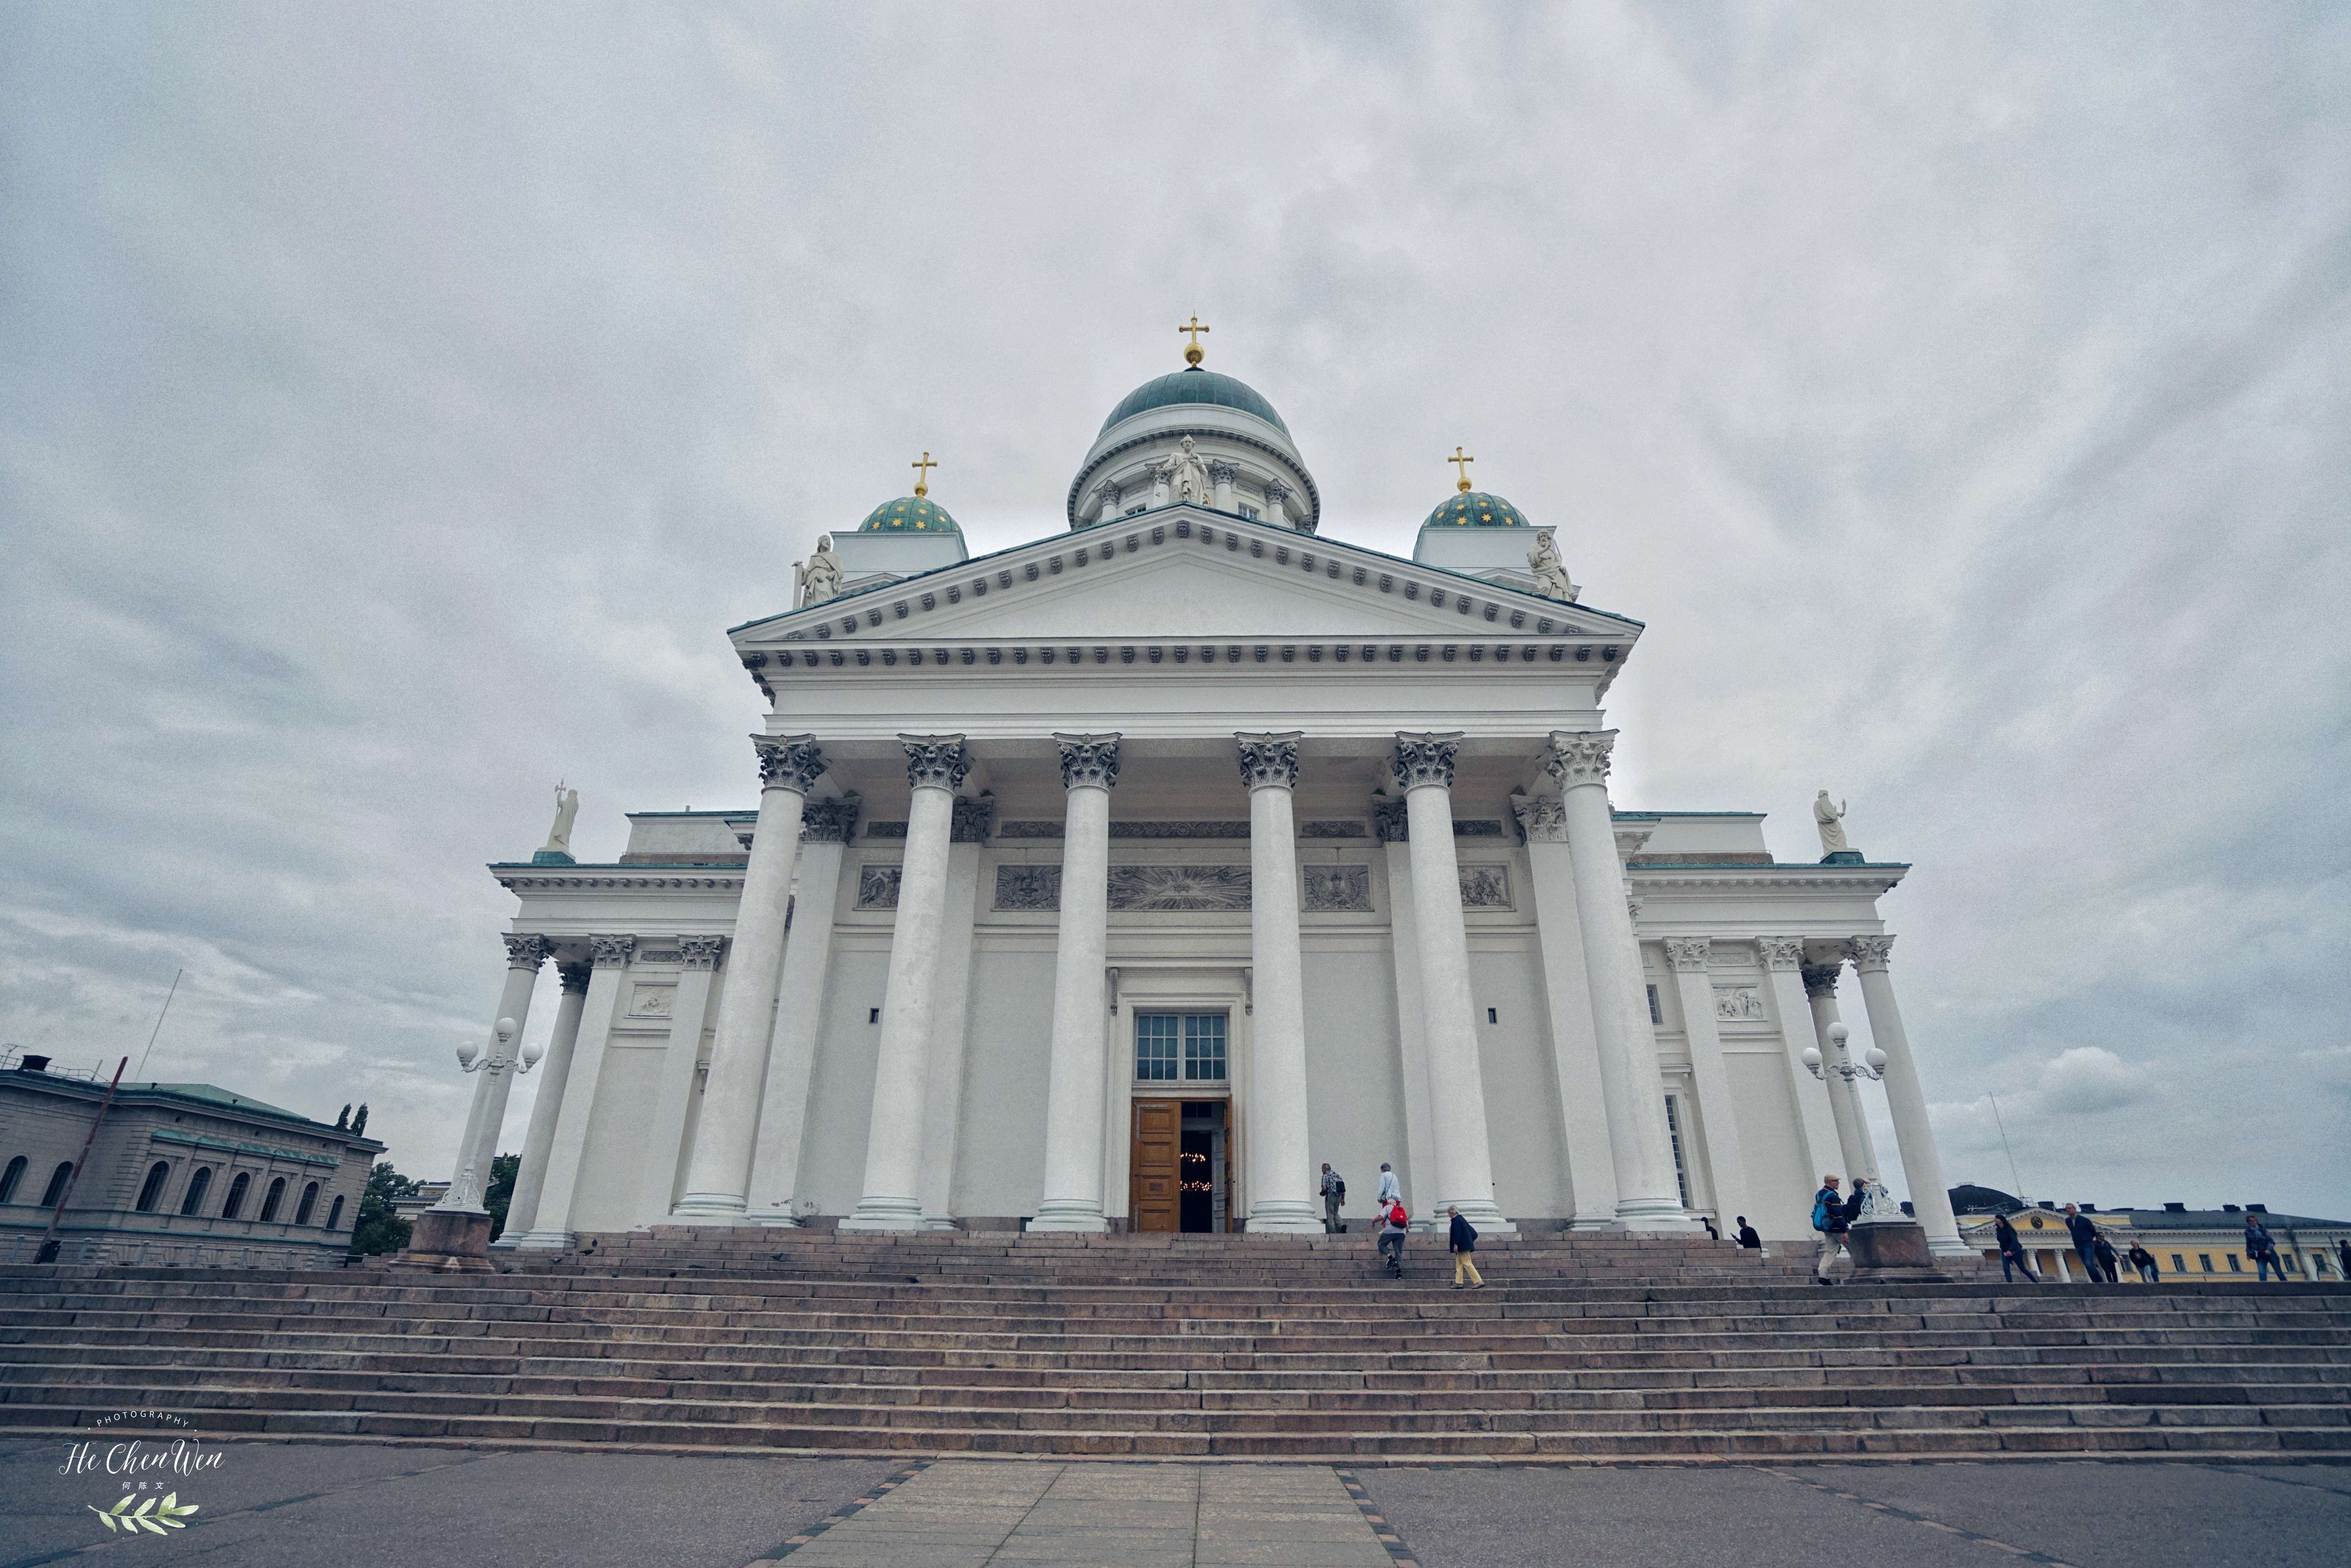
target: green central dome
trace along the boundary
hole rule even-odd
[[[1250,387],[1232,378],[1196,367],[1157,378],[1133,390],[1114,407],[1102,429],[1105,431],[1124,420],[1149,410],[1176,405],[1209,405],[1232,409],[1256,416],[1289,435],[1287,426],[1265,398]]]
[[[857,530],[862,533],[904,532],[960,533],[954,519],[941,507],[927,498],[909,496],[883,504],[870,514]]]
[[[1458,493],[1444,502],[1428,515],[1423,526],[1499,527],[1525,527],[1530,525],[1521,514],[1508,501],[1487,493],[1472,491]]]

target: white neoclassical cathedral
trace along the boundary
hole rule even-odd
[[[1611,805],[1605,696],[1644,628],[1581,600],[1545,528],[1462,479],[1400,559],[1326,534],[1320,490],[1279,413],[1251,387],[1200,367],[1198,349],[1113,408],[1067,490],[1067,532],[976,558],[925,483],[827,541],[798,572],[797,604],[728,634],[768,711],[749,748],[761,786],[756,811],[637,813],[618,864],[574,864],[559,833],[532,861],[490,867],[518,900],[504,994],[448,1206],[478,1207],[538,968],[555,960],[560,997],[503,1244],[534,1248],[650,1224],[1290,1231],[1321,1230],[1320,1166],[1349,1179],[1348,1212],[1367,1215],[1382,1161],[1393,1164],[1417,1223],[1457,1205],[1482,1229],[1682,1231],[1744,1213],[1770,1238],[1804,1235],[1821,1171],[1875,1172],[1861,1085],[1882,1080],[1917,1216],[1937,1252],[1962,1253],[1893,989],[1878,900],[1906,871],[1847,850],[1824,800],[1823,862],[1775,863],[1752,813],[1653,813]],[[1847,1050],[1836,989],[1849,961],[1876,1045]]]

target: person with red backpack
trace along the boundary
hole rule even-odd
[[[1377,1242],[1379,1254],[1385,1260],[1387,1274],[1392,1278],[1402,1278],[1401,1262],[1405,1240],[1408,1232],[1408,1216],[1400,1199],[1392,1199],[1384,1211]]]

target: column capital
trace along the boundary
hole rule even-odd
[[[1677,973],[1687,972],[1705,973],[1711,952],[1712,940],[1708,938],[1667,938],[1663,942],[1667,965]]]
[[[1245,787],[1252,791],[1261,787],[1294,788],[1298,774],[1298,746],[1304,732],[1236,732],[1238,766]]]
[[[788,736],[752,735],[751,739],[758,755],[763,791],[771,788],[788,789],[804,795],[811,792],[826,763],[812,734]]]
[[[1568,843],[1564,803],[1557,795],[1514,796],[1510,803],[1525,843]]]
[[[633,935],[594,935],[590,938],[592,953],[592,966],[599,969],[624,967],[632,961],[637,938]]]
[[[1562,790],[1583,785],[1606,785],[1616,730],[1584,732],[1552,732],[1541,764]]]
[[[509,968],[537,972],[554,950],[554,944],[549,938],[534,933],[504,933],[502,937]]]
[[[846,843],[853,836],[862,805],[862,796],[853,792],[835,798],[808,801],[803,807],[801,836],[804,843]]]
[[[676,940],[683,968],[689,970],[712,970],[716,968],[726,945],[726,937],[706,935],[703,936],[681,936]]]
[[[1262,490],[1269,503],[1278,509],[1294,492],[1285,482],[1276,479],[1270,479],[1264,483]]]
[[[975,797],[956,796],[953,803],[950,842],[985,844],[991,830],[996,804],[992,792]]]
[[[1117,733],[1054,733],[1052,737],[1060,747],[1061,769],[1065,790],[1086,786],[1108,790],[1115,785],[1119,770],[1121,736]]]
[[[561,991],[567,993],[584,994],[589,986],[592,965],[575,961],[559,961],[557,967]]]
[[[1407,804],[1404,799],[1376,797],[1372,802],[1373,820],[1375,836],[1381,844],[1405,843],[1409,841],[1409,819]]]
[[[1463,732],[1398,732],[1391,766],[1397,784],[1408,792],[1416,788],[1433,786],[1450,789],[1455,774],[1455,761]]]
[[[1645,902],[1643,895],[1628,884],[1624,890],[1628,919],[1636,927],[1641,918]]]
[[[1891,935],[1853,937],[1843,943],[1844,955],[1853,963],[1857,973],[1884,972],[1889,969],[1889,954],[1895,940]]]
[[[1803,939],[1792,937],[1761,937],[1754,939],[1759,955],[1765,968],[1771,971],[1796,971],[1802,966],[1803,959]]]
[[[1823,964],[1804,963],[1800,966],[1800,975],[1808,998],[1834,997],[1842,964],[1838,961],[1833,961]]]
[[[1215,460],[1208,462],[1207,469],[1211,483],[1228,484],[1238,476],[1238,466],[1230,461]]]
[[[935,788],[951,791],[960,785],[969,770],[970,761],[962,734],[915,734],[901,733],[898,737],[908,757],[907,774],[911,789]]]

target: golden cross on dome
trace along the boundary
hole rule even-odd
[[[1204,358],[1205,351],[1198,342],[1198,334],[1211,330],[1209,327],[1197,321],[1196,313],[1194,313],[1189,323],[1179,325],[1177,330],[1190,335],[1190,340],[1183,354],[1188,365],[1197,368]]]
[[[920,498],[927,495],[927,471],[939,465],[929,458],[926,449],[919,461],[909,464],[918,470],[918,481],[914,489],[914,497]]]
[[[1458,483],[1458,490],[1466,493],[1473,488],[1467,472],[1467,465],[1477,461],[1474,457],[1464,455],[1463,447],[1458,443],[1456,453],[1447,460],[1455,462],[1459,467],[1460,476]]]

